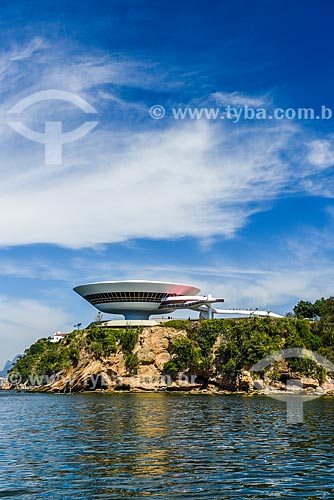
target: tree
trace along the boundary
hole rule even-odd
[[[319,326],[319,332],[324,342],[325,346],[334,346],[334,297],[330,297],[324,302],[322,309],[322,314]]]
[[[307,301],[299,301],[297,305],[294,308],[295,315],[300,319],[303,318],[313,318],[317,316],[322,317],[325,311],[327,300],[323,296],[321,299],[317,299],[314,303]],[[291,316],[286,315],[290,318]]]
[[[323,316],[323,315],[325,311],[327,302],[330,299],[325,299],[323,296],[322,298],[315,301],[313,305],[314,307],[314,309],[315,315],[320,317]]]
[[[294,312],[299,319],[306,318],[314,318],[316,315],[314,304],[308,301],[299,301],[295,307],[293,308]]]

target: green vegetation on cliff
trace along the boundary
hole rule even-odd
[[[10,372],[20,374],[23,383],[28,380],[33,376],[45,376],[49,377],[53,374],[61,372],[77,364],[81,355],[85,354],[95,359],[99,359],[103,357],[107,357],[118,352],[123,352],[125,359],[125,363],[129,373],[135,373],[138,367],[138,360],[135,354],[132,353],[138,338],[138,329],[123,329],[117,330],[92,325],[86,329],[80,330],[75,330],[60,342],[55,343],[49,338],[40,339],[24,352],[24,355],[20,357]]]
[[[166,373],[173,375],[181,371],[190,371],[198,373],[204,373],[212,368],[212,363],[219,364],[221,372],[232,376],[242,369],[248,369],[257,362],[274,351],[292,347],[308,349],[314,351],[320,351],[327,356],[331,354],[328,344],[322,336],[320,325],[314,325],[305,320],[287,319],[258,318],[254,317],[246,319],[202,320],[198,322],[182,321],[171,321],[165,324],[187,332],[187,338],[181,337],[175,341],[174,346],[172,360],[166,363],[164,368]],[[217,352],[213,353],[213,348],[217,341]]]
[[[51,343],[49,339],[41,338],[29,348],[25,350],[24,355],[20,357],[12,368],[9,373],[19,374],[22,382],[24,382],[35,376],[40,377],[44,376],[48,377],[55,373],[57,373],[70,368],[71,364],[76,362],[76,355],[79,356],[74,345],[69,346],[69,344],[64,341],[57,343]]]
[[[180,333],[175,335],[167,348],[170,360],[164,364],[163,373],[176,377],[179,372],[193,374],[207,380],[213,375],[233,379],[244,369],[248,369],[253,365],[272,352],[287,348],[305,348],[319,353],[334,362],[334,299],[330,298],[323,303],[321,321],[311,322],[303,319],[289,318],[276,319],[270,318],[222,319],[191,321],[173,320],[157,327],[155,335],[159,336],[159,329],[172,328]],[[48,339],[41,339],[31,346],[17,362],[11,371],[19,374],[24,382],[33,376],[48,376],[74,368],[83,360],[104,360],[111,356],[122,354],[128,375],[136,374],[140,366],[140,362],[136,353],[136,347],[139,331],[132,329],[113,329],[92,325],[85,329],[74,331],[59,343],[53,343]],[[326,375],[310,360],[289,360],[289,368],[302,374],[323,379]]]

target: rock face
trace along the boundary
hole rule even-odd
[[[330,378],[329,380],[324,382],[321,387],[326,391],[329,391],[334,392],[334,384],[332,380]]]
[[[289,371],[289,366],[285,360],[281,360],[267,370],[265,374],[260,375],[246,370],[236,371],[225,371],[219,360],[219,348],[223,337],[217,337],[206,360],[210,360],[205,369],[199,370],[194,375],[190,368],[183,373],[166,374],[163,369],[166,363],[173,364],[175,357],[175,341],[187,344],[190,340],[186,331],[180,328],[165,326],[145,327],[134,339],[135,345],[131,347],[131,351],[123,351],[118,343],[116,348],[117,352],[104,357],[92,355],[85,343],[81,344],[79,357],[75,364],[45,385],[37,387],[37,390],[58,392],[104,390],[109,391],[181,391],[232,392],[241,391],[247,393],[258,391],[265,393],[269,391],[287,391],[292,390],[288,383],[295,381],[299,383],[302,390],[313,391],[319,394],[328,393],[334,391],[334,381],[327,378],[320,388],[319,382],[315,378],[305,377]],[[129,368],[128,356],[133,356],[136,364]]]
[[[238,382],[239,390],[247,392],[250,392],[254,387],[254,381],[249,371],[243,371],[239,377]]]
[[[153,328],[145,328],[138,338],[137,344],[134,351],[140,361],[140,365],[138,373],[139,377],[160,377],[165,363],[170,361],[173,341],[178,337],[186,335],[184,331],[179,331],[172,328],[165,328],[153,327]]]
[[[12,385],[7,381],[3,384],[2,384],[0,389],[3,390],[8,390],[12,389]]]
[[[310,388],[315,389],[319,387],[319,383],[318,380],[315,379],[310,377],[301,377],[300,380],[301,385],[302,383],[303,388]]]
[[[120,352],[98,360],[91,359],[83,353],[77,366],[69,370],[58,380],[44,387],[44,390],[61,391],[101,390],[164,391],[194,390],[202,388],[202,383],[195,381],[196,377],[180,374],[175,380],[163,373],[164,364],[170,360],[173,346],[173,341],[181,336],[186,336],[185,332],[170,328],[151,327],[145,328],[138,336],[137,342],[133,352],[137,357],[139,364],[137,374],[129,374],[126,366],[124,354]]]

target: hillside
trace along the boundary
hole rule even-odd
[[[95,325],[83,330],[76,330],[59,343],[53,343],[48,339],[40,339],[28,349],[11,370],[12,388],[17,383],[21,387],[37,386],[41,390],[62,391],[77,391],[102,389],[111,390],[207,390],[248,391],[254,389],[254,380],[258,379],[257,388],[264,388],[267,384],[283,391],[287,378],[303,379],[305,387],[315,388],[321,384],[328,389],[334,389],[334,385],[329,373],[309,359],[294,359],[275,362],[262,374],[248,373],[251,366],[272,352],[290,347],[303,347],[333,359],[333,351],[328,329],[323,333],[321,323],[313,324],[305,320],[292,319],[251,318],[247,319],[227,319],[191,321],[170,321],[161,326],[139,329],[122,329],[116,330]]]

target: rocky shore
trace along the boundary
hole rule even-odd
[[[129,352],[120,349],[107,355],[94,355],[86,344],[82,343],[77,360],[67,368],[40,382],[38,375],[28,380],[5,384],[1,389],[13,389],[55,392],[104,391],[108,392],[121,391],[142,392],[179,391],[209,393],[260,393],[264,394],[275,393],[334,395],[334,379],[328,373],[322,380],[292,370],[287,361],[282,359],[263,373],[256,373],[249,371],[249,366],[232,373],[226,370],[226,363],[222,358],[222,344],[226,340],[220,335],[212,342],[209,366],[201,366],[195,371],[189,368],[170,374],[165,367],[176,358],[175,343],[188,338],[190,333],[184,329],[166,326],[146,327],[136,335],[134,346],[130,354],[136,361],[136,369],[129,370],[128,361]],[[67,348],[71,349],[71,342],[67,342]]]

